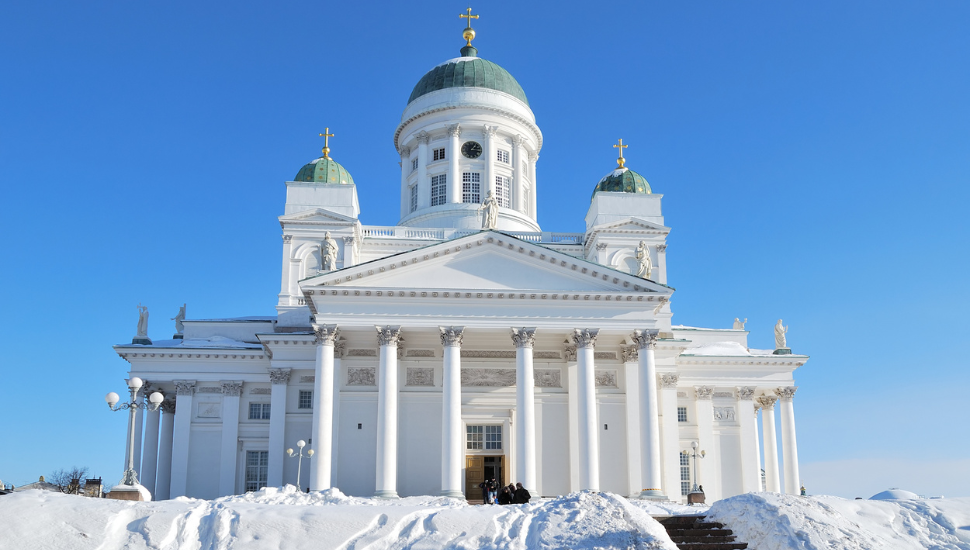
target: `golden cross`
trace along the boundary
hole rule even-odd
[[[460,14],[459,17],[468,19],[468,28],[471,28],[471,20],[474,19],[478,19],[480,15],[472,15],[472,8],[468,7],[467,10],[467,15],[465,14]]]
[[[628,147],[628,145],[624,145],[621,138],[618,144],[612,146],[619,149],[619,157],[617,160],[620,168],[624,167],[625,160],[623,156],[623,149]]]
[[[330,150],[328,143],[329,137],[335,137],[335,134],[329,133],[329,127],[325,128],[325,133],[321,133],[318,135],[325,138],[325,145],[322,150],[324,158],[330,158],[328,157]]]

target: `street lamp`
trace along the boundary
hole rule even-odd
[[[134,468],[134,452],[136,425],[135,415],[138,409],[143,409],[154,412],[158,410],[165,397],[159,392],[153,392],[148,398],[149,403],[138,403],[137,393],[144,384],[140,378],[134,376],[127,381],[131,397],[129,402],[119,404],[119,395],[114,392],[107,393],[105,399],[111,411],[129,410],[128,461],[120,485],[138,485],[137,475]]]
[[[297,443],[297,447],[299,448],[299,453],[300,454],[296,455],[291,447],[286,451],[290,457],[298,456],[298,464],[297,487],[302,490],[300,483],[302,461],[304,457],[303,453],[303,449],[307,443],[303,440],[299,440]],[[314,453],[314,449],[309,449],[306,456],[307,458],[312,457]]]
[[[698,458],[704,458],[707,453],[703,450],[699,451],[697,450],[699,446],[697,441],[693,441],[691,444],[692,451],[690,453],[686,450],[682,451],[682,455],[693,458],[694,473],[693,480],[693,486],[688,496],[688,504],[699,503],[703,504],[705,499],[704,500],[703,492],[699,487],[697,483],[698,475]]]

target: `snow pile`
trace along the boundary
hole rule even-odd
[[[771,493],[750,493],[715,502],[709,510],[708,520],[724,523],[738,535],[738,539],[759,550],[814,550],[831,549],[854,550],[920,550],[928,548],[936,550],[970,550],[970,498],[889,501],[849,500],[831,496],[801,497]]]
[[[560,549],[626,548],[676,550],[662,526],[643,509],[613,494],[576,493],[554,499],[541,499],[526,505],[494,506],[469,506],[464,501],[435,497],[411,497],[391,501],[349,497],[336,490],[307,494],[288,487],[209,501],[185,498],[155,502],[130,502],[87,498],[44,491],[31,491],[0,497],[0,517],[5,525],[0,542],[1,548],[54,548],[66,550],[153,549],[294,549],[389,550],[411,548],[458,549],[509,549],[513,548]]]

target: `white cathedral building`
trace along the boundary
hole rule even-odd
[[[752,490],[798,492],[800,486],[793,409],[794,373],[809,357],[791,353],[778,329],[778,350],[749,350],[742,322],[726,330],[673,325],[665,252],[669,228],[663,222],[661,199],[641,175],[624,166],[622,142],[618,164],[595,185],[582,234],[541,230],[537,220],[538,160],[543,138],[523,89],[505,69],[478,56],[469,27],[461,56],[435,66],[417,82],[392,137],[401,161],[400,221],[388,227],[362,224],[357,189],[350,172],[331,158],[329,146],[287,183],[282,216],[281,284],[275,316],[180,321],[174,339],[150,341],[145,333],[113,349],[130,363],[130,376],[145,379],[144,395],[158,390],[167,397],[159,412],[138,412],[134,463],[141,482],[158,500],[185,495],[204,499],[297,482],[298,463],[284,452],[304,439],[315,452],[302,466],[301,489],[319,490],[334,487],[350,495],[389,497],[436,494],[480,499],[479,483],[486,478],[522,483],[533,495],[553,496],[586,489],[682,502],[695,484],[703,486],[708,502]],[[780,410],[780,450],[776,428],[776,408]],[[705,458],[690,458],[694,443]]]

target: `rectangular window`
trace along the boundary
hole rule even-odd
[[[484,426],[466,426],[466,450],[479,450],[483,449],[483,442]]]
[[[300,390],[299,393],[298,405],[298,409],[313,409],[313,392],[310,390]]]
[[[502,449],[502,426],[485,426],[485,450],[498,450]]]
[[[431,177],[431,206],[441,205],[447,203],[447,175],[444,174]]]
[[[690,472],[689,463],[690,457],[685,453],[680,453],[680,469],[681,491],[682,495],[687,495],[690,491]]]
[[[497,153],[497,161],[507,164],[510,164],[510,156],[508,151],[498,150]]]
[[[688,422],[687,411],[687,407],[677,407],[677,418],[678,422]]]
[[[496,194],[496,199],[500,207],[511,208],[511,178],[503,176],[496,176],[495,183]]]
[[[433,161],[445,160],[445,148],[438,148],[433,150]]]
[[[470,173],[466,172],[462,174],[462,189],[463,193],[462,198],[462,203],[472,203],[477,204],[481,202],[481,173]]]
[[[270,403],[249,403],[249,420],[270,420]]]
[[[418,187],[419,186],[415,185],[410,188],[410,212],[416,211],[418,203]]]
[[[267,485],[268,461],[268,451],[247,451],[246,456],[245,490],[248,492],[257,491]]]
[[[411,160],[411,168],[412,172],[417,170],[418,166],[418,158],[416,157]]]

